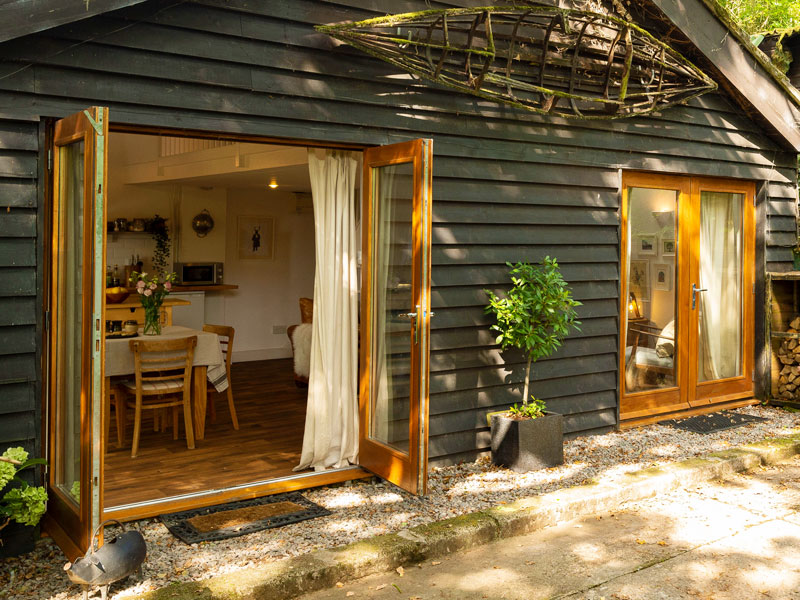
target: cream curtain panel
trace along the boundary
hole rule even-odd
[[[742,308],[742,221],[743,195],[718,192],[702,192],[700,213],[700,288],[707,288],[707,291],[698,293],[699,311],[698,381],[708,381],[741,375]]]
[[[358,343],[358,301],[356,211],[355,187],[358,161],[351,153],[310,149],[308,155],[314,210],[316,254],[313,325],[307,410],[301,460],[295,471],[311,468],[317,471],[357,464],[358,446],[358,399],[357,395]]]

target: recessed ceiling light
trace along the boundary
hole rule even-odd
[[[278,184],[276,178],[274,177],[272,177],[268,185],[269,188],[274,189],[278,188]]]

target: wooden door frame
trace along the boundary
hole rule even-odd
[[[742,234],[742,289],[743,299],[742,322],[742,374],[738,376],[710,382],[697,383],[697,361],[692,361],[690,365],[690,393],[689,402],[694,407],[712,404],[720,398],[731,400],[752,396],[754,392],[754,345],[755,325],[754,321],[755,287],[755,183],[712,178],[694,177],[692,181],[692,204],[697,206],[698,216],[692,221],[693,230],[691,239],[692,253],[699,256],[700,194],[705,191],[739,194],[743,195]],[[691,316],[690,331],[690,345],[697,346],[698,333],[696,325],[698,316],[697,311]],[[688,275],[694,281],[699,281],[699,275],[694,271]],[[693,270],[697,267],[696,263],[692,263]],[[750,286],[751,292],[746,291]]]
[[[47,347],[46,360],[43,364],[43,376],[46,380],[42,387],[43,403],[48,420],[42,427],[46,433],[49,467],[47,471],[46,484],[51,500],[44,525],[72,559],[88,547],[94,522],[102,518],[102,489],[103,453],[98,451],[102,446],[103,427],[96,420],[94,397],[98,386],[103,394],[103,360],[99,364],[99,382],[93,369],[95,349],[93,341],[97,335],[104,339],[103,315],[104,304],[97,293],[85,293],[94,287],[92,283],[102,265],[98,267],[95,235],[98,220],[102,220],[101,256],[105,257],[105,189],[95,190],[93,184],[99,171],[104,175],[107,171],[107,151],[102,150],[102,165],[98,165],[97,146],[92,141],[98,136],[104,145],[108,130],[108,109],[93,107],[54,122],[46,151],[52,152],[52,168],[46,173],[49,181],[45,188],[48,215],[47,281],[43,284],[48,291],[46,306],[49,329],[46,333]],[[61,157],[59,148],[84,140],[83,191],[82,273],[81,278],[82,297],[81,366],[81,402],[80,471],[81,493],[77,511],[72,509],[73,500],[56,487],[59,466],[55,458],[58,449],[59,413],[57,409],[57,390],[61,384],[56,357],[66,340],[59,339],[60,290],[56,280],[63,239],[59,234],[61,215],[60,187],[54,181],[59,175]],[[102,214],[98,217],[96,210],[99,195]],[[92,480],[96,466],[99,473],[97,483]],[[98,122],[101,130],[99,134],[92,132]],[[98,305],[100,313],[95,317]]]
[[[102,507],[101,520],[112,518],[127,521],[153,517],[163,513],[210,506],[221,503],[249,499],[263,496],[333,484],[373,476],[370,472],[360,466],[353,466],[319,473],[304,473],[260,481],[248,482],[241,485],[227,488],[173,496],[163,499],[107,508]],[[360,152],[379,146],[360,143],[350,143],[275,137],[260,135],[121,123],[111,120],[108,127],[110,133],[121,133],[221,140],[259,144],[282,145],[346,150]],[[77,547],[71,543],[67,534],[52,515],[48,515],[43,523],[45,528],[69,554],[77,554]],[[42,405],[47,416],[50,402],[50,383],[48,370],[43,368]],[[45,212],[49,215],[53,211],[55,193],[50,181],[44,188]],[[49,266],[52,259],[52,238],[54,225],[50,221],[46,235],[51,240],[44,250]],[[46,125],[51,147],[56,119],[49,119]],[[52,286],[54,273],[50,269],[45,275],[45,286]],[[431,257],[428,252],[426,270],[429,281]],[[429,335],[423,335],[425,349],[429,350]],[[44,421],[42,430],[49,435],[50,424]],[[417,464],[427,463],[427,452]],[[426,377],[419,385],[427,387],[429,381]],[[47,172],[47,178],[52,179],[55,170]],[[431,203],[428,203],[428,222],[430,222]],[[428,422],[426,418],[423,425],[427,433]]]
[[[432,140],[417,139],[410,141],[374,148],[371,162],[365,151],[363,172],[362,207],[362,277],[359,393],[359,461],[366,469],[394,482],[404,489],[423,495],[427,493],[427,474],[428,444],[422,442],[428,435],[429,428],[427,357],[429,352],[430,302],[431,259],[425,240],[430,240],[430,227],[432,212],[432,174],[430,166],[432,155]],[[416,306],[415,327],[419,336],[415,342],[409,329],[410,361],[409,404],[409,451],[407,455],[370,437],[370,422],[372,355],[372,281],[374,210],[372,168],[409,163],[413,163],[412,270],[412,301]]]
[[[746,292],[746,285],[755,285],[755,240],[756,236],[755,207],[755,183],[738,179],[623,171],[621,180],[620,279],[618,384],[621,427],[628,427],[660,420],[668,416],[694,414],[754,404],[754,383],[749,376],[754,367],[754,346],[755,326],[753,322],[755,296]],[[677,387],[662,391],[649,391],[634,393],[629,396],[625,394],[625,359],[628,285],[627,276],[628,250],[628,191],[630,187],[678,190],[676,241],[678,245],[676,255],[677,316],[676,339],[685,341],[677,345],[676,370]],[[692,256],[699,249],[698,226],[699,216],[695,217],[691,212],[696,209],[698,214],[700,192],[705,190],[744,193],[743,214],[743,337],[742,344],[743,362],[742,377],[696,385],[697,366],[689,357],[690,339],[696,340],[697,333],[691,329],[696,323],[696,313],[692,316],[689,302],[684,300],[690,292]],[[631,410],[622,410],[626,398],[639,399],[640,405]],[[709,390],[700,402],[694,400],[697,387]],[[658,402],[662,398],[670,398],[670,403]],[[687,239],[681,242],[681,232]]]

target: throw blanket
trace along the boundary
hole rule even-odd
[[[310,374],[310,354],[313,326],[309,323],[302,323],[297,326],[293,333],[294,359],[294,370],[297,375],[308,378]]]

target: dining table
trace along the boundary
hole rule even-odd
[[[164,326],[158,335],[143,335],[140,328],[137,337],[149,340],[168,340],[196,336],[198,341],[194,351],[192,374],[192,414],[195,436],[199,440],[204,439],[207,399],[207,386],[209,381],[217,392],[224,392],[228,386],[227,374],[218,334],[181,326]],[[105,384],[107,403],[105,414],[108,419],[110,407],[111,378],[130,375],[132,381],[135,370],[134,355],[130,345],[131,336],[119,338],[105,338]]]

